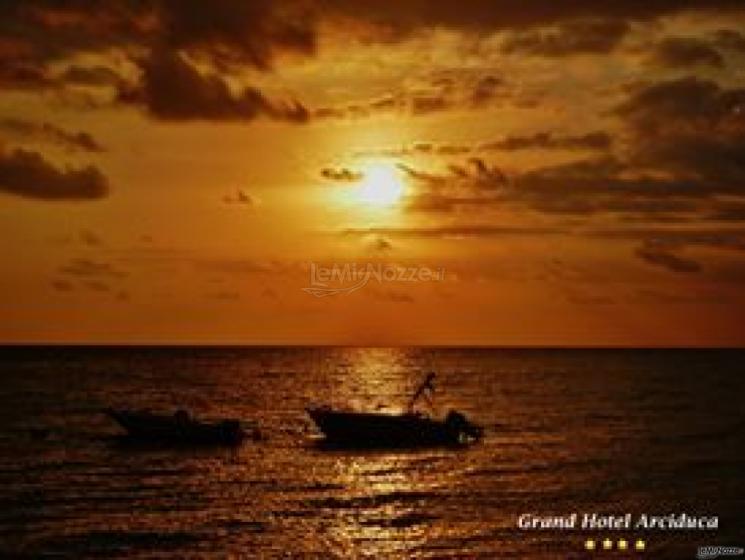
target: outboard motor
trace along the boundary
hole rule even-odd
[[[483,432],[482,428],[468,421],[464,414],[454,410],[450,410],[445,420],[446,425],[460,436],[466,436],[467,438],[478,439],[482,436]]]

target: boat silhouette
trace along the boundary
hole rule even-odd
[[[246,431],[239,421],[234,419],[227,419],[214,422],[201,421],[194,418],[187,412],[181,409],[172,414],[158,414],[146,411],[106,408],[103,412],[123,428],[129,441],[147,443],[186,445],[239,445],[248,435],[256,438],[257,434],[255,430],[250,433]]]
[[[483,436],[483,428],[469,421],[463,413],[451,409],[443,420],[434,418],[413,409],[418,400],[433,390],[434,373],[430,373],[411,398],[406,413],[397,413],[342,411],[325,406],[308,408],[307,412],[315,424],[325,437],[325,443],[336,446],[385,448],[443,446],[460,446],[478,441]]]

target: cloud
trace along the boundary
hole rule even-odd
[[[74,291],[74,287],[72,283],[66,280],[62,279],[56,279],[51,282],[52,287],[55,291],[60,292],[69,292]]]
[[[0,191],[28,198],[51,200],[91,200],[103,198],[107,195],[109,187],[107,178],[94,166],[75,168],[58,169],[44,159],[40,153],[19,149],[9,152],[0,152]]]
[[[526,0],[516,3],[512,0],[471,0],[467,2],[423,2],[419,0],[358,0],[354,2],[343,0],[323,0],[318,3],[329,17],[343,15],[354,20],[371,21],[388,31],[384,36],[390,41],[391,36],[401,36],[412,30],[442,27],[475,31],[500,30],[551,25],[573,20],[601,19],[612,20],[651,20],[661,16],[688,11],[716,12],[729,11],[743,11],[743,6],[739,0],[710,0],[704,3],[692,3],[686,0],[649,0],[645,2],[618,2],[614,0],[578,0],[567,3],[558,3],[547,0]]]
[[[85,258],[75,258],[59,268],[59,272],[63,274],[75,277],[92,279],[105,278],[122,278],[128,275],[127,273],[117,268],[109,262],[93,260]]]
[[[423,172],[405,164],[397,165],[409,178],[422,184],[426,184],[430,187],[438,187],[457,182],[466,183],[470,186],[492,190],[503,186],[508,183],[508,179],[500,167],[489,164],[483,159],[479,157],[471,157],[466,161],[466,165],[459,165],[451,164],[449,167],[450,175],[445,175]]]
[[[448,110],[452,106],[450,101],[446,96],[438,94],[432,95],[414,95],[411,99],[410,104],[412,115],[423,115]]]
[[[490,75],[480,78],[478,81],[473,87],[471,94],[471,102],[474,106],[479,107],[487,104],[493,101],[503,90],[506,84],[504,80],[497,76]]]
[[[464,207],[482,212],[506,207],[528,209],[547,214],[580,216],[585,217],[600,213],[618,214],[620,220],[674,222],[704,218],[707,211],[711,213],[732,205],[734,201],[725,204],[717,198],[717,189],[691,178],[676,178],[639,170],[610,153],[563,163],[543,166],[521,172],[513,172],[508,176],[499,168],[480,158],[471,158],[464,164],[449,164],[447,174],[422,171],[403,164],[398,165],[405,172],[412,187],[403,201],[403,207],[408,210],[427,212],[451,212]]]
[[[369,243],[369,247],[373,252],[384,253],[391,251],[393,248],[393,244],[390,240],[385,237],[381,236],[375,236]]]
[[[197,0],[163,0],[157,3],[161,34],[166,43],[173,48],[202,53],[212,58],[218,65],[248,64],[263,70],[271,68],[276,54],[288,51],[306,55],[314,53],[316,45],[315,25],[317,13],[312,8],[311,2],[293,0],[281,2],[270,0],[254,0],[247,2],[240,0],[220,0],[208,2]]]
[[[680,273],[693,273],[701,271],[701,265],[697,262],[693,260],[684,258],[661,246],[651,243],[639,247],[634,251],[637,257],[651,265],[661,267],[673,272]]]
[[[735,30],[723,29],[715,32],[713,39],[713,43],[719,48],[726,50],[731,50],[736,52],[745,53],[745,35]]]
[[[625,20],[601,19],[582,19],[561,23],[556,29],[548,30],[532,30],[509,35],[502,45],[501,49],[503,53],[552,57],[558,57],[579,54],[606,54],[614,49],[621,41],[630,29],[629,25]]]
[[[86,52],[103,52],[112,48],[151,47],[160,45],[208,58],[218,65],[248,64],[261,69],[269,69],[276,55],[288,51],[309,54],[315,49],[315,18],[310,4],[304,0],[281,2],[270,0],[218,0],[207,3],[197,0],[118,0],[86,2],[75,0],[64,2],[49,2],[45,0],[5,0],[0,8],[0,33],[9,59],[44,63]]]
[[[608,150],[612,144],[612,137],[606,132],[599,131],[578,135],[569,135],[563,136],[548,132],[540,132],[527,136],[508,136],[504,139],[480,145],[480,149],[489,150],[499,150],[510,151],[530,149],[557,149],[576,150],[580,149],[595,150]]]
[[[22,139],[35,139],[52,143],[72,151],[103,152],[104,150],[100,143],[87,132],[71,132],[47,122],[38,123],[23,119],[9,117],[0,119],[0,130],[9,135]]]
[[[639,167],[645,166],[664,171],[669,175],[688,179],[699,183],[702,189],[716,190],[721,193],[743,193],[745,185],[745,89],[725,89],[715,82],[694,77],[686,77],[647,85],[633,92],[614,112],[622,118],[629,135],[630,163]]]
[[[537,236],[556,235],[566,233],[560,229],[548,227],[530,227],[504,226],[485,224],[463,224],[457,225],[426,227],[385,227],[351,228],[341,231],[342,235],[349,236],[373,236],[378,235],[390,237],[435,238],[488,237],[525,236]]]
[[[524,102],[525,96],[521,94],[501,77],[491,73],[484,75],[483,71],[466,68],[447,68],[432,71],[403,82],[394,89],[382,95],[336,106],[321,107],[314,110],[312,116],[319,119],[357,119],[368,118],[383,114],[402,114],[416,116],[425,116],[446,111],[459,110],[465,111],[481,109],[509,101],[515,104]]]
[[[21,61],[0,57],[0,90],[5,89],[30,90],[44,90],[57,86],[56,82],[48,76],[45,68],[40,64],[34,61]]]
[[[224,78],[214,73],[202,74],[179,53],[167,50],[157,50],[140,62],[143,74],[142,83],[120,87],[118,101],[144,106],[152,117],[169,121],[191,120],[207,120],[222,121],[251,120],[261,116],[277,120],[301,123],[309,119],[309,111],[297,101],[281,102],[270,101],[256,88],[246,87],[234,92]]]
[[[461,155],[474,151],[473,147],[469,145],[444,143],[440,144],[427,141],[419,141],[411,144],[398,147],[384,147],[360,150],[355,151],[354,155],[358,157],[381,157],[398,158],[410,156],[422,156],[426,155],[441,156]]]
[[[223,197],[223,202],[227,204],[235,204],[248,206],[253,207],[257,205],[258,203],[257,199],[253,196],[240,189],[237,189],[234,195],[227,195]]]
[[[654,64],[666,68],[686,68],[696,65],[706,65],[721,69],[724,65],[724,60],[721,54],[707,40],[691,37],[667,37],[655,45],[650,56],[650,61]]]
[[[320,173],[323,178],[330,181],[339,182],[357,182],[363,178],[363,174],[360,172],[354,171],[344,167],[340,168],[334,168],[329,167],[322,169]]]

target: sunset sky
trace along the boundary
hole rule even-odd
[[[1,342],[133,343],[587,345],[745,345],[745,4],[740,0],[553,1],[271,0],[4,0],[0,5],[0,248],[4,257],[0,303]],[[444,280],[371,282],[354,291],[319,298],[308,292],[311,265],[372,264],[445,270]]]

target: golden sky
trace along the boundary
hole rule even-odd
[[[4,256],[0,303],[0,342],[133,343],[587,345],[744,345],[745,336],[745,5],[742,1],[476,0],[455,2],[302,0],[139,0],[81,1],[8,0],[0,3],[0,248]],[[347,278],[314,284],[313,268],[350,265],[443,273],[417,281],[371,278],[362,286]],[[339,290],[319,298],[318,288]]]

